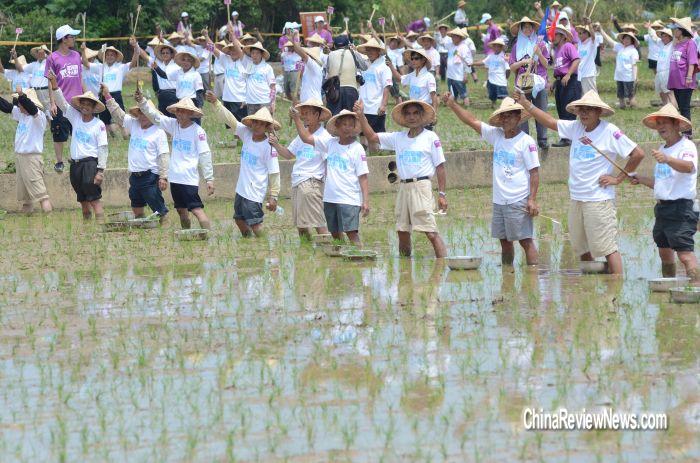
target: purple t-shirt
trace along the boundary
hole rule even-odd
[[[538,59],[536,68],[535,73],[545,79],[545,83],[548,79],[547,69]],[[513,42],[511,51],[509,59],[509,64],[512,64],[518,61],[516,58],[516,48],[517,38]],[[537,46],[539,47],[542,54],[547,61],[550,55],[544,42],[539,41]],[[517,79],[517,76],[526,72],[528,66],[523,66],[516,71],[518,72],[514,75],[514,79]],[[527,55],[522,59],[529,58]]]
[[[427,27],[423,19],[419,19],[410,23],[406,28],[407,32],[411,32],[412,31],[418,33],[419,33],[423,32],[427,30]]]
[[[486,42],[484,45],[484,52],[486,55],[495,53],[485,44],[495,40],[502,35],[499,27],[495,24],[492,23],[488,28],[486,32],[487,38]]]
[[[53,70],[56,77],[58,87],[62,90],[64,97],[68,102],[72,97],[83,94],[82,81],[82,62],[80,54],[74,50],[70,50],[69,54],[65,56],[57,51],[50,54],[46,61],[44,77],[48,77],[49,70]]]
[[[693,39],[689,39],[684,42],[675,44],[671,53],[670,62],[670,68],[668,80],[668,89],[694,89],[698,86],[696,80],[693,76],[691,83],[687,85],[686,78],[689,66],[695,66],[697,71],[698,62],[697,47]]]
[[[333,39],[331,34],[327,29],[323,28],[319,30],[315,30],[313,31],[317,34],[322,38],[329,44],[333,44]],[[313,35],[313,32],[310,34]]]
[[[554,77],[561,77],[568,73],[572,62],[580,58],[577,48],[571,42],[566,42],[557,48],[554,48]]]
[[[278,47],[281,51],[285,45],[289,40],[287,36],[286,35],[282,35],[279,40],[278,43]]]

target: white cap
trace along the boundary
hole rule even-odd
[[[58,41],[62,40],[65,36],[70,35],[76,36],[80,34],[80,32],[82,31],[71,28],[68,24],[61,26],[57,29],[55,34],[56,36],[56,40]]]
[[[484,24],[487,21],[492,19],[492,16],[488,13],[484,13],[482,16],[481,21],[480,19],[480,24]]]
[[[564,11],[562,11],[559,13],[558,22],[562,20],[562,19],[566,19],[568,22],[569,20],[568,14]]]
[[[181,13],[181,17],[189,17],[188,13],[185,11]]]
[[[234,10],[231,14],[232,18],[234,16],[239,16],[239,13],[238,12]]]
[[[314,23],[321,22],[325,22],[324,17],[319,15],[314,18]]]

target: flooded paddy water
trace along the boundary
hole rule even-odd
[[[651,192],[627,185],[619,189],[618,205],[625,278],[581,274],[566,237],[566,185],[543,185],[540,200],[543,212],[564,222],[562,231],[544,219],[536,219],[540,266],[528,269],[518,248],[515,268],[502,268],[497,240],[490,239],[490,189],[451,190],[449,215],[437,218],[451,255],[484,256],[478,271],[454,272],[432,258],[432,249],[423,235],[414,237],[414,259],[399,258],[393,223],[393,195],[371,196],[372,215],[360,225],[365,247],[379,251],[378,261],[362,263],[328,257],[308,243],[301,245],[288,216],[266,215],[267,238],[243,240],[233,228],[230,201],[206,203],[215,227],[208,242],[178,242],[173,238],[174,223],[163,229],[103,234],[96,225],[82,223],[79,211],[59,212],[48,218],[11,215],[0,223],[0,398],[0,460],[5,461],[431,461],[696,461],[700,460],[700,307],[677,304],[648,291],[646,279],[660,276],[660,265],[651,236],[653,217]],[[611,408],[618,412],[665,412],[670,423],[667,431],[525,431],[522,412],[527,406],[548,411]]]

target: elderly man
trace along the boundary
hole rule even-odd
[[[591,261],[598,257],[606,257],[609,274],[621,274],[623,269],[621,256],[618,250],[617,237],[617,220],[614,202],[615,194],[614,186],[622,182],[629,172],[633,172],[644,157],[644,152],[617,127],[600,118],[614,114],[613,109],[600,99],[597,93],[591,90],[580,99],[569,104],[565,109],[579,118],[572,121],[558,120],[529,102],[522,93],[515,91],[514,98],[529,114],[545,127],[559,133],[560,138],[571,140],[568,183],[571,199],[568,222],[572,247],[582,261]],[[614,177],[612,161],[617,156],[628,159],[623,171]]]

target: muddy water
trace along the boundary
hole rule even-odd
[[[218,224],[209,243],[177,243],[171,229],[126,234],[105,234],[79,221],[77,212],[55,214],[51,219],[11,217],[0,223],[3,270],[0,275],[0,452],[3,461],[99,460],[134,461],[186,460],[399,461],[626,461],[697,460],[700,456],[700,313],[697,306],[679,306],[647,291],[646,278],[658,276],[660,267],[650,235],[653,220],[650,195],[628,187],[620,197],[621,245],[627,272],[623,280],[580,275],[565,233],[541,218],[536,223],[542,263],[535,269],[524,268],[519,250],[515,268],[502,268],[496,242],[489,237],[489,190],[450,191],[451,211],[438,222],[452,254],[483,255],[483,266],[476,272],[452,272],[433,259],[425,238],[417,237],[415,259],[398,259],[391,215],[393,196],[372,197],[373,216],[362,228],[365,245],[382,253],[375,263],[351,263],[327,257],[310,245],[300,246],[287,217],[267,216],[268,240],[242,240],[231,231],[231,204],[214,202],[208,209]],[[671,426],[666,432],[533,432],[523,430],[523,408],[596,410],[607,405],[620,412],[667,412]],[[542,194],[543,212],[565,221],[566,187],[547,185]]]

